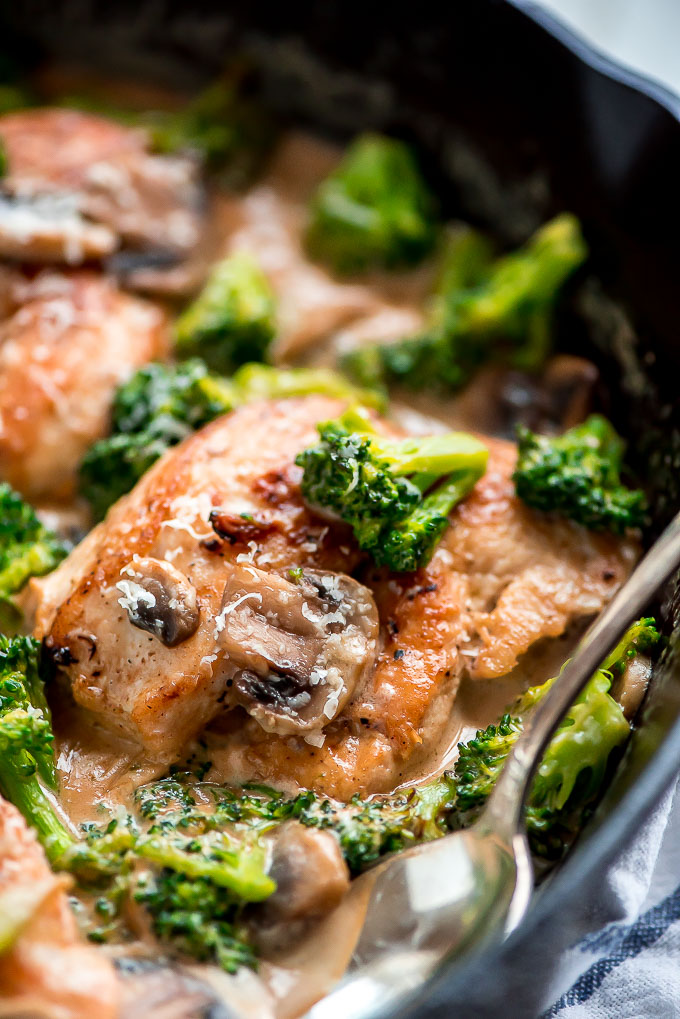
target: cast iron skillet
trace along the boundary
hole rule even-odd
[[[680,101],[652,83],[609,62],[529,2],[494,0],[384,5],[344,0],[267,5],[229,3],[120,0],[114,5],[25,0],[8,14],[2,36],[15,59],[30,63],[53,53],[120,73],[157,78],[184,86],[206,81],[235,49],[246,49],[262,67],[265,100],[290,119],[342,137],[369,126],[413,136],[427,155],[451,209],[495,230],[507,242],[520,240],[549,214],[566,208],[581,216],[592,251],[591,263],[606,292],[621,305],[599,302],[596,317],[566,315],[559,344],[596,359],[606,381],[605,408],[630,441],[632,458],[650,488],[657,528],[679,504],[680,432],[676,380],[680,371],[680,349],[677,345],[680,215],[677,190],[680,179]],[[602,922],[601,875],[608,862],[642,823],[668,785],[680,761],[680,666],[672,629],[680,614],[676,587],[665,600],[664,623],[670,640],[625,756],[603,802],[564,865],[541,888],[523,925],[506,944],[444,971],[399,1014],[415,1017],[535,1017],[559,952]]]

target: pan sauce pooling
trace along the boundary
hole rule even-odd
[[[169,153],[141,127],[56,108],[16,111],[0,118],[8,165],[0,203],[0,475],[71,537],[91,524],[83,491],[82,457],[95,445],[99,492],[113,478],[129,490],[53,571],[22,544],[21,578],[36,574],[21,591],[9,588],[55,674],[47,688],[53,711],[60,817],[38,832],[57,875],[15,807],[0,799],[0,1015],[202,1015],[218,999],[242,1014],[297,1016],[339,978],[351,952],[368,878],[353,878],[380,854],[464,822],[452,776],[436,779],[454,761],[457,741],[496,720],[520,692],[557,674],[580,628],[604,606],[631,570],[639,550],[636,530],[610,523],[633,513],[636,497],[619,486],[616,466],[605,478],[593,473],[606,454],[614,464],[621,451],[589,418],[585,459],[600,516],[591,530],[569,519],[569,513],[541,512],[516,497],[517,445],[509,437],[515,407],[531,397],[529,424],[554,429],[577,424],[588,412],[592,364],[563,355],[535,354],[533,375],[508,368],[506,343],[545,345],[555,295],[568,273],[568,216],[552,223],[523,250],[494,261],[486,243],[465,234],[471,246],[444,290],[434,243],[437,215],[410,154],[379,139],[358,144],[355,169],[364,221],[381,223],[372,238],[343,234],[322,198],[356,184],[333,173],[341,154],[305,135],[280,139],[261,175],[243,194],[206,182],[197,150]],[[301,361],[335,367],[339,351],[387,342],[427,331],[433,382],[449,378],[449,392],[399,400],[364,417],[366,432],[323,436],[324,470],[350,470],[341,502],[311,503],[297,458],[320,441],[317,425],[341,418],[358,397],[348,384],[324,375],[240,372],[226,381],[199,366],[181,391],[172,367],[151,382],[121,386],[149,361],[172,361],[174,309],[163,303],[169,293],[186,303],[204,281],[212,262],[236,252],[250,255],[266,274],[258,292],[233,293],[209,307],[196,347],[211,363],[240,328],[242,345],[228,354],[236,365],[257,350],[276,306],[270,355],[277,366]],[[380,517],[378,541],[355,506],[368,476],[389,489],[389,513],[429,514],[412,570],[391,571],[387,550],[411,539],[415,517]],[[615,693],[625,712],[603,691],[619,745],[648,676],[648,660],[631,652],[631,665],[616,674]],[[456,460],[469,436],[451,436],[446,427],[474,432],[489,452],[485,469],[470,477]],[[324,246],[333,237],[345,260],[366,247],[367,270],[345,278],[327,268]],[[385,480],[379,445],[416,464],[423,442],[408,436],[438,435],[428,466],[399,469],[396,454]],[[0,768],[0,789],[27,815],[20,779],[9,781]],[[392,204],[371,190],[376,172],[410,217],[393,217]],[[306,243],[310,200],[329,234]],[[465,393],[453,391],[452,372],[467,358]],[[449,483],[462,486],[438,514],[431,508]],[[422,340],[408,354],[415,379],[423,371]],[[387,380],[405,380],[379,351]],[[73,919],[65,894],[71,881],[79,902]],[[40,781],[50,783],[34,738]],[[432,779],[420,793],[392,794]],[[89,946],[76,923],[103,945]]]

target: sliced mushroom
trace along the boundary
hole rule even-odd
[[[206,228],[206,196],[198,161],[192,155],[164,155],[151,152],[148,134],[95,115],[55,107],[17,111],[0,117],[0,137],[7,157],[7,173],[3,181],[3,190],[18,200],[43,202],[50,198],[64,201],[65,194],[81,220],[72,219],[91,250],[86,257],[104,258],[119,246],[173,256],[172,271],[178,261],[189,258],[200,245]],[[45,244],[52,260],[71,261],[75,244],[61,250],[47,226]]]
[[[117,601],[126,610],[131,624],[154,635],[167,647],[175,647],[193,635],[198,628],[200,612],[197,602],[196,590],[185,575],[170,563],[148,557],[135,559],[123,572],[124,576],[116,585],[122,596]]]
[[[621,676],[613,682],[611,693],[622,709],[627,720],[632,721],[639,709],[648,687],[652,672],[652,662],[646,655],[638,655],[630,660]]]
[[[121,987],[121,1019],[195,1019],[200,1016],[209,1019],[235,1019],[235,1013],[220,999],[212,988],[180,965],[172,965],[144,957],[131,955],[118,957],[115,961]]]
[[[295,920],[320,916],[335,909],[351,885],[349,871],[336,838],[329,832],[305,827],[296,821],[288,821],[279,828],[274,839],[270,876],[276,881],[277,889],[263,906],[263,916],[266,921]]]
[[[90,222],[81,215],[76,198],[66,193],[31,196],[0,192],[0,256],[26,262],[65,262],[71,265],[80,264],[85,261],[105,258],[114,251],[118,243],[115,233],[106,226]]]
[[[360,681],[375,665],[379,624],[377,609],[371,592],[347,575],[307,569],[297,583],[255,568],[235,566],[225,586],[220,612],[215,621],[215,637],[231,664],[236,666],[230,700],[243,706],[266,731],[291,734],[318,731],[337,716]]]

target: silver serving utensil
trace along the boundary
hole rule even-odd
[[[457,957],[495,938],[506,936],[518,925],[527,910],[535,879],[522,817],[524,805],[536,767],[562,718],[604,659],[658,590],[680,565],[680,518],[678,514],[638,565],[634,572],[582,638],[572,658],[524,727],[481,817],[472,827],[390,857],[365,877],[373,880],[364,921],[347,974],[339,986],[307,1013],[309,1019],[374,1019],[391,1011],[408,993],[416,990],[445,958]]]

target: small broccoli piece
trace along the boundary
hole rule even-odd
[[[470,490],[485,470],[489,452],[479,441],[463,432],[393,441],[377,435],[366,413],[355,411],[346,412],[340,419],[319,426],[320,444],[299,454],[295,462],[304,469],[301,485],[304,496],[311,505],[332,513],[350,525],[361,548],[369,552],[377,564],[399,571],[414,570],[426,564],[448,523],[448,513]]]
[[[459,754],[454,771],[457,781],[455,806],[462,819],[472,819],[489,797],[513,746],[522,730],[521,721],[507,713],[496,724],[492,724],[483,730],[478,730],[474,738],[465,743],[458,744]]]
[[[51,862],[55,862],[72,843],[72,835],[58,815],[45,789],[53,790],[57,787],[52,745],[53,739],[50,714],[39,672],[39,643],[28,637],[7,638],[0,635],[0,793],[16,806],[37,833]]]
[[[35,96],[23,86],[15,84],[4,83],[0,85],[0,115],[14,112],[21,109],[25,109],[35,105]]]
[[[62,542],[40,522],[33,509],[6,483],[0,483],[0,598],[5,600],[18,591],[31,576],[40,576],[54,569],[67,552]]]
[[[103,519],[109,507],[123,495],[130,491],[141,477],[172,444],[147,432],[136,434],[118,434],[99,440],[89,449],[80,465],[79,474],[79,492],[89,501],[95,522]]]
[[[119,388],[115,398],[113,412],[113,434],[96,442],[87,452],[81,464],[79,475],[80,492],[90,503],[95,519],[102,519],[111,504],[131,489],[141,477],[166,450],[209,421],[233,408],[236,398],[235,390],[230,381],[210,373],[202,361],[191,359],[178,366],[152,363],[141,369]]]
[[[182,108],[176,111],[156,111],[141,114],[140,120],[150,133],[153,147],[158,153],[169,154],[184,151],[193,151],[200,156],[209,170],[217,173],[231,186],[239,187],[250,181],[259,168],[275,137],[274,128],[261,107],[247,95],[248,83],[246,69],[234,69],[207,87]]]
[[[202,878],[221,888],[227,889],[239,899],[245,902],[259,902],[270,896],[275,889],[275,882],[265,874],[265,855],[263,849],[256,839],[235,841],[222,832],[208,831],[202,838],[192,837],[183,839],[166,827],[154,826],[148,835],[140,836],[135,842],[135,852],[137,856],[192,879]]]
[[[285,821],[295,820],[306,827],[316,827],[330,832],[336,837],[352,874],[358,874],[388,852],[397,851],[418,841],[434,839],[447,831],[447,814],[454,800],[455,788],[452,776],[447,773],[423,785],[386,796],[377,796],[364,800],[356,796],[347,804],[320,798],[308,789],[291,798],[271,788],[257,785],[236,789],[196,781],[187,773],[157,781],[137,791],[136,798],[143,816],[152,816],[162,831],[168,826],[197,835],[213,830],[221,831],[245,828],[251,835],[271,830]],[[207,810],[199,802],[212,802],[214,808]]]
[[[172,870],[163,870],[157,875],[146,875],[139,880],[134,896],[135,900],[145,908],[151,917],[154,932],[161,942],[199,961],[212,961],[228,973],[234,973],[242,966],[254,968],[256,964],[255,954],[238,925],[240,907],[228,890],[214,884],[204,877],[191,878]]]
[[[417,263],[432,250],[436,240],[436,230],[433,198],[422,176],[411,150],[402,142],[375,134],[366,134],[357,138],[348,149],[341,163],[320,185],[311,203],[307,242],[311,255],[331,264],[341,274],[361,272],[375,268],[393,269]]]
[[[567,714],[548,747],[536,775],[527,805],[526,826],[532,850],[536,855],[551,859],[560,858],[601,791],[613,753],[628,738],[630,727],[621,708],[609,693],[613,676],[622,673],[633,658],[653,650],[660,638],[653,619],[645,617],[629,628],[621,641],[605,660]],[[459,757],[454,769],[457,785],[454,811],[450,823],[463,828],[475,820],[488,797],[523,727],[523,721],[559,677],[528,690],[498,723],[478,732],[473,740],[459,746]]]
[[[240,69],[235,69],[215,81],[178,109],[152,110],[121,106],[109,93],[67,94],[56,97],[55,105],[104,116],[126,126],[145,129],[149,136],[151,148],[162,156],[187,152],[198,156],[209,171],[217,174],[225,183],[235,187],[243,186],[250,181],[259,168],[275,137],[273,127],[263,111],[246,93],[248,88],[247,75]],[[8,98],[14,101],[11,91]]]
[[[242,364],[264,360],[276,330],[274,297],[269,282],[254,260],[246,253],[237,253],[220,262],[214,267],[200,295],[178,318],[175,328],[176,351],[179,356],[200,355],[212,369],[229,374]]]
[[[277,399],[317,394],[349,401],[383,411],[386,405],[384,393],[380,390],[373,390],[369,388],[358,388],[337,372],[321,368],[297,368],[285,369],[257,363],[243,365],[232,377],[238,403],[246,403],[260,399]]]
[[[118,389],[114,401],[112,420],[114,433],[139,433],[150,431],[157,436],[167,437],[168,441],[179,441],[198,428],[232,409],[236,401],[236,394],[231,381],[211,373],[202,360],[194,358],[177,365],[151,363],[140,369]]]
[[[351,873],[357,875],[388,853],[399,851],[418,842],[433,840],[447,832],[447,817],[455,796],[455,786],[452,775],[446,773],[428,783],[388,796],[376,796],[364,801],[356,795],[348,804],[341,804],[334,801],[314,799],[293,810],[293,814],[303,825],[327,830],[335,835]]]
[[[284,398],[319,393],[349,400],[360,400],[379,409],[383,407],[382,394],[358,389],[337,373],[321,369],[281,369],[259,364],[245,364],[229,379],[211,373],[202,360],[195,358],[174,366],[154,362],[139,370],[117,390],[112,417],[112,435],[97,441],[87,452],[80,466],[80,490],[90,503],[95,519],[102,519],[110,506],[133,487],[142,476],[165,451],[199,428],[238,405],[258,399]]]
[[[571,215],[563,214],[543,226],[523,247],[486,265],[482,238],[460,239],[443,271],[440,285],[433,302],[430,325],[422,334],[390,344],[373,345],[346,355],[342,366],[364,385],[399,383],[415,390],[433,387],[455,389],[465,385],[482,364],[493,359],[504,360],[518,368],[534,369],[542,363],[549,347],[554,303],[564,282],[585,259],[587,252],[578,221]]]
[[[527,505],[542,511],[553,511],[569,518],[589,529],[610,531],[620,535],[628,528],[643,527],[645,520],[646,501],[643,491],[628,489],[622,485],[620,475],[625,446],[609,422],[601,415],[591,415],[584,423],[568,430],[561,437],[550,437],[537,434],[524,427],[518,427],[518,461],[513,477],[517,494]]]

